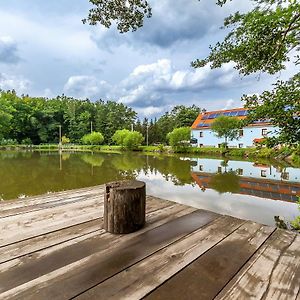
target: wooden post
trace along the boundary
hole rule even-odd
[[[145,209],[146,187],[145,182],[133,180],[134,181],[120,181],[108,183],[106,185],[106,189],[104,197],[104,229],[108,232],[117,234],[130,233],[138,230],[144,226],[145,222]]]

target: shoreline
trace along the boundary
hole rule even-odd
[[[235,159],[240,158],[252,160],[273,160],[277,162],[286,163],[294,167],[300,167],[300,156],[297,152],[285,147],[279,149],[263,148],[259,149],[255,148],[231,148],[227,149],[217,148],[204,148],[188,147],[173,149],[169,146],[157,145],[159,146],[139,146],[138,148],[131,150],[126,150],[120,146],[112,145],[65,145],[61,147],[56,144],[46,144],[42,145],[10,145],[0,146],[0,151],[59,151],[92,152],[117,153],[130,152],[136,152],[158,154],[173,154],[196,155],[228,159]]]

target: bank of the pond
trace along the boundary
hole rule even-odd
[[[300,166],[300,149],[292,149],[288,147],[274,148],[232,148],[226,149],[222,148],[190,147],[185,147],[173,149],[169,146],[159,145],[154,146],[141,146],[131,151],[137,151],[151,153],[175,153],[194,154],[207,156],[235,158],[264,159],[273,159],[281,161],[286,161],[296,166]],[[110,152],[117,152],[128,151],[121,146],[111,145],[63,145],[60,150],[67,151],[77,151]],[[50,151],[58,151],[60,147],[56,144],[45,144],[43,145],[10,145],[0,146],[0,150],[27,150]]]

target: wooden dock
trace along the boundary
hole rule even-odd
[[[148,196],[146,212],[147,225],[140,231],[126,235],[114,235],[107,233],[102,229],[103,219],[103,186],[60,192],[14,201],[0,203],[0,299],[121,299],[279,299],[299,299],[300,275],[300,235],[260,224],[189,207],[172,202]]]

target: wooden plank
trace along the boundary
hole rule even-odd
[[[99,218],[94,220],[78,224],[58,230],[54,231],[22,241],[18,242],[5,246],[1,248],[0,263],[1,263],[35,252],[64,242],[101,229],[103,224],[103,218]],[[163,201],[154,197],[148,196],[146,203],[147,220],[148,224],[150,224],[157,220],[157,214],[148,214],[157,210],[161,210],[167,207],[173,206],[174,207],[174,203],[169,201]],[[175,204],[177,210],[182,210],[184,206],[179,206]],[[171,212],[171,213],[175,211],[174,208]]]
[[[22,207],[21,207],[14,209],[10,209],[2,211],[0,211],[0,219],[2,218],[6,218],[11,217],[17,215],[29,213],[35,211],[39,211],[45,209],[53,208],[59,206],[61,206],[77,202],[87,200],[91,198],[99,197],[99,198],[102,203],[103,199],[104,192],[100,192],[96,194],[98,195],[92,194],[70,197],[65,199],[61,199],[49,201],[44,203]]]
[[[37,251],[65,242],[98,230],[102,229],[103,222],[102,221],[102,217],[94,220],[78,224],[55,231],[29,239],[12,244],[1,248],[0,264]]]
[[[100,186],[91,187],[79,189],[63,191],[36,196],[26,198],[22,199],[18,199],[6,201],[4,201],[0,203],[0,207],[1,211],[23,207],[28,206],[54,201],[68,199],[71,197],[76,197],[84,195],[91,195],[95,194],[95,195],[100,192],[104,192],[104,185],[100,185]]]
[[[199,229],[186,237],[155,253],[151,256],[127,269],[119,273],[100,284],[75,298],[77,299],[140,299],[145,296],[178,272],[227,236],[239,227],[245,222],[241,220],[230,217],[222,217],[217,219],[204,228]]]
[[[62,267],[67,264],[84,258],[98,252],[102,249],[107,249],[111,244],[115,245],[125,239],[129,240],[135,237],[132,235],[126,235],[128,236],[107,234],[100,237],[104,232],[99,230],[94,232],[93,238],[79,244],[78,240],[82,241],[86,238],[76,238],[69,243],[67,241],[48,248],[44,250],[37,251],[29,255],[18,258],[5,263],[0,264],[0,281],[6,282],[10,285],[15,284],[16,286],[30,280],[38,277],[45,273],[49,272]],[[174,215],[174,218],[194,211],[194,209],[176,204],[163,209],[150,212],[147,216],[147,227],[140,231],[139,234],[150,230],[166,222],[171,219],[166,217],[169,215]],[[41,265],[44,271],[40,271]],[[40,270],[36,274],[34,270]]]
[[[183,298],[188,294],[190,299],[213,299],[227,283],[240,269],[265,241],[275,229],[273,228],[251,222],[247,222],[217,245],[212,248],[188,266],[150,294],[144,299],[166,299]]]
[[[298,299],[299,295],[300,279],[300,236],[294,233],[277,229],[276,231],[268,241],[253,257],[244,267],[228,284],[217,297],[217,299]]]
[[[75,296],[92,287],[150,255],[187,235],[217,218],[216,214],[209,212],[199,210],[175,219],[165,224],[145,232],[137,232],[127,235],[123,235],[119,243],[114,244],[105,240],[103,244],[104,249],[95,254],[56,270],[39,277],[35,282],[24,279],[24,273],[20,276],[20,269],[13,275],[11,272],[9,277],[3,278],[3,274],[0,274],[1,292],[8,291],[0,295],[4,299],[45,299],[49,298],[54,299],[68,299]],[[15,276],[19,276],[25,283],[20,286],[10,283],[16,280]],[[103,234],[101,238],[112,236],[109,234]],[[43,268],[43,264],[39,263],[40,268]],[[12,289],[13,285],[17,288]],[[31,273],[33,268],[30,268]]]
[[[0,239],[0,247],[19,241],[23,240],[49,232],[98,218],[103,216],[103,205],[99,205],[101,201],[98,196],[84,201],[84,204],[77,202],[57,207],[41,210],[43,211],[34,211],[30,213],[22,215],[18,215],[0,219],[0,228],[1,232]]]

